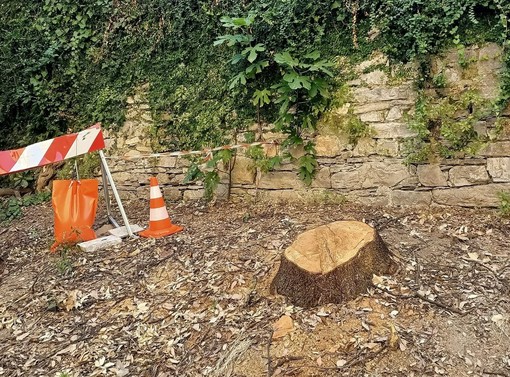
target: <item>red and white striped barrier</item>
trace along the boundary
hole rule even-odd
[[[58,162],[94,151],[104,149],[105,145],[100,123],[97,123],[89,128],[77,133],[62,136],[30,145],[26,147],[13,150],[4,151],[0,151],[0,175],[8,174],[18,172],[52,163]]]

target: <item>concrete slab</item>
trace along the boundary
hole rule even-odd
[[[110,230],[115,228],[114,227],[114,226],[110,224],[107,224],[102,226],[96,230],[95,231],[97,237],[101,237],[105,235],[108,235]]]
[[[127,227],[123,226],[122,227],[116,228],[109,230],[109,233],[114,236],[116,236],[122,238],[128,237],[128,233],[126,228]],[[133,233],[137,233],[145,229],[136,224],[130,224],[130,227]]]
[[[122,243],[122,238],[115,236],[111,235],[109,236],[101,237],[96,239],[80,243],[77,245],[82,251],[89,252],[94,252],[100,250],[117,245]]]

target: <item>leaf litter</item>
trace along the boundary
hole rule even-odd
[[[355,205],[316,205],[279,203],[206,205],[192,202],[171,208],[172,221],[186,226],[184,232],[158,240],[143,239],[131,240],[111,249],[89,254],[70,249],[61,255],[47,253],[51,240],[51,209],[48,205],[26,208],[24,218],[14,222],[0,234],[0,298],[0,376],[201,376],[368,376],[377,375],[410,376],[510,375],[510,301],[509,222],[498,217],[495,211],[445,208],[419,209],[372,208]],[[290,305],[283,296],[270,296],[268,286],[277,270],[281,253],[303,231],[329,222],[345,219],[364,220],[378,229],[400,267],[394,276],[373,276],[373,287],[357,299],[343,304],[304,309]],[[148,215],[143,203],[133,202],[126,206],[134,222],[146,223]]]

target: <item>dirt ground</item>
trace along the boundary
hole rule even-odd
[[[194,203],[168,205],[172,220],[185,227],[184,232],[158,240],[138,239],[123,242],[120,246],[94,253],[85,253],[71,248],[52,255],[47,249],[52,242],[52,212],[49,204],[26,208],[23,217],[0,229],[0,376],[249,376],[510,376],[510,222],[498,216],[497,211],[442,208],[420,209],[370,208],[352,204],[220,204],[208,206]],[[374,286],[358,299],[343,304],[304,309],[290,305],[283,296],[270,296],[268,286],[277,270],[281,254],[302,231],[344,218],[364,221],[377,228],[400,267],[396,275],[374,278]],[[141,225],[148,224],[148,202],[130,202],[127,208],[131,219]],[[292,330],[273,340],[273,326],[284,314],[292,319]],[[99,212],[98,227],[105,224],[105,215]]]

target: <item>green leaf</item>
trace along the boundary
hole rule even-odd
[[[312,71],[317,71],[322,72],[326,74],[331,77],[335,76],[334,75],[333,72],[326,68],[334,66],[334,63],[326,61],[327,60],[321,60],[310,65],[309,70]]]
[[[229,35],[224,35],[217,38],[213,43],[214,47],[220,45],[227,42],[227,46],[231,47],[237,44],[244,45],[251,43],[253,39],[253,37],[245,35],[239,34],[233,35],[227,34]]]
[[[316,50],[314,51],[309,53],[304,56],[304,58],[315,60],[317,60],[320,56],[320,52]]]
[[[244,59],[244,56],[240,54],[237,54],[233,56],[231,60],[231,64],[236,64],[243,59]]]
[[[214,171],[209,172],[205,175],[204,180],[204,196],[206,200],[208,200],[212,199],[213,194],[218,185],[220,181],[220,178],[218,173],[215,169]]]
[[[317,78],[311,81],[311,87],[309,90],[309,94],[310,98],[314,98],[315,97],[320,93],[320,95],[324,98],[328,98],[330,97],[329,90],[329,86],[326,80],[325,80],[321,78]]]
[[[287,82],[289,87],[294,90],[301,89],[299,88],[311,89],[311,83],[308,77],[300,75],[296,72],[294,71],[288,73],[284,75],[283,80]]]
[[[203,178],[204,176],[203,172],[200,169],[197,164],[192,164],[189,168],[183,181],[183,185]]]
[[[281,65],[286,65],[292,68],[297,66],[299,64],[299,60],[293,58],[287,50],[286,52],[280,53],[275,54],[274,58],[275,62]]]
[[[253,63],[256,59],[258,55],[258,52],[266,51],[264,45],[259,43],[254,46],[250,47],[247,48],[242,51],[241,54],[246,55],[248,54],[248,58],[247,58],[250,63]]]
[[[254,76],[257,74],[262,72],[263,68],[267,68],[265,67],[269,66],[269,62],[266,60],[262,60],[264,61],[257,62],[253,64],[252,64],[246,68],[245,72],[250,78]]]
[[[252,100],[253,105],[255,106],[262,107],[266,104],[270,104],[270,100],[269,95],[270,97],[271,93],[268,89],[265,89],[261,90],[256,90],[253,95]]]
[[[241,72],[233,78],[229,86],[229,89],[232,89],[237,86],[241,85],[245,85],[247,81],[246,80],[246,76],[244,72]]]

